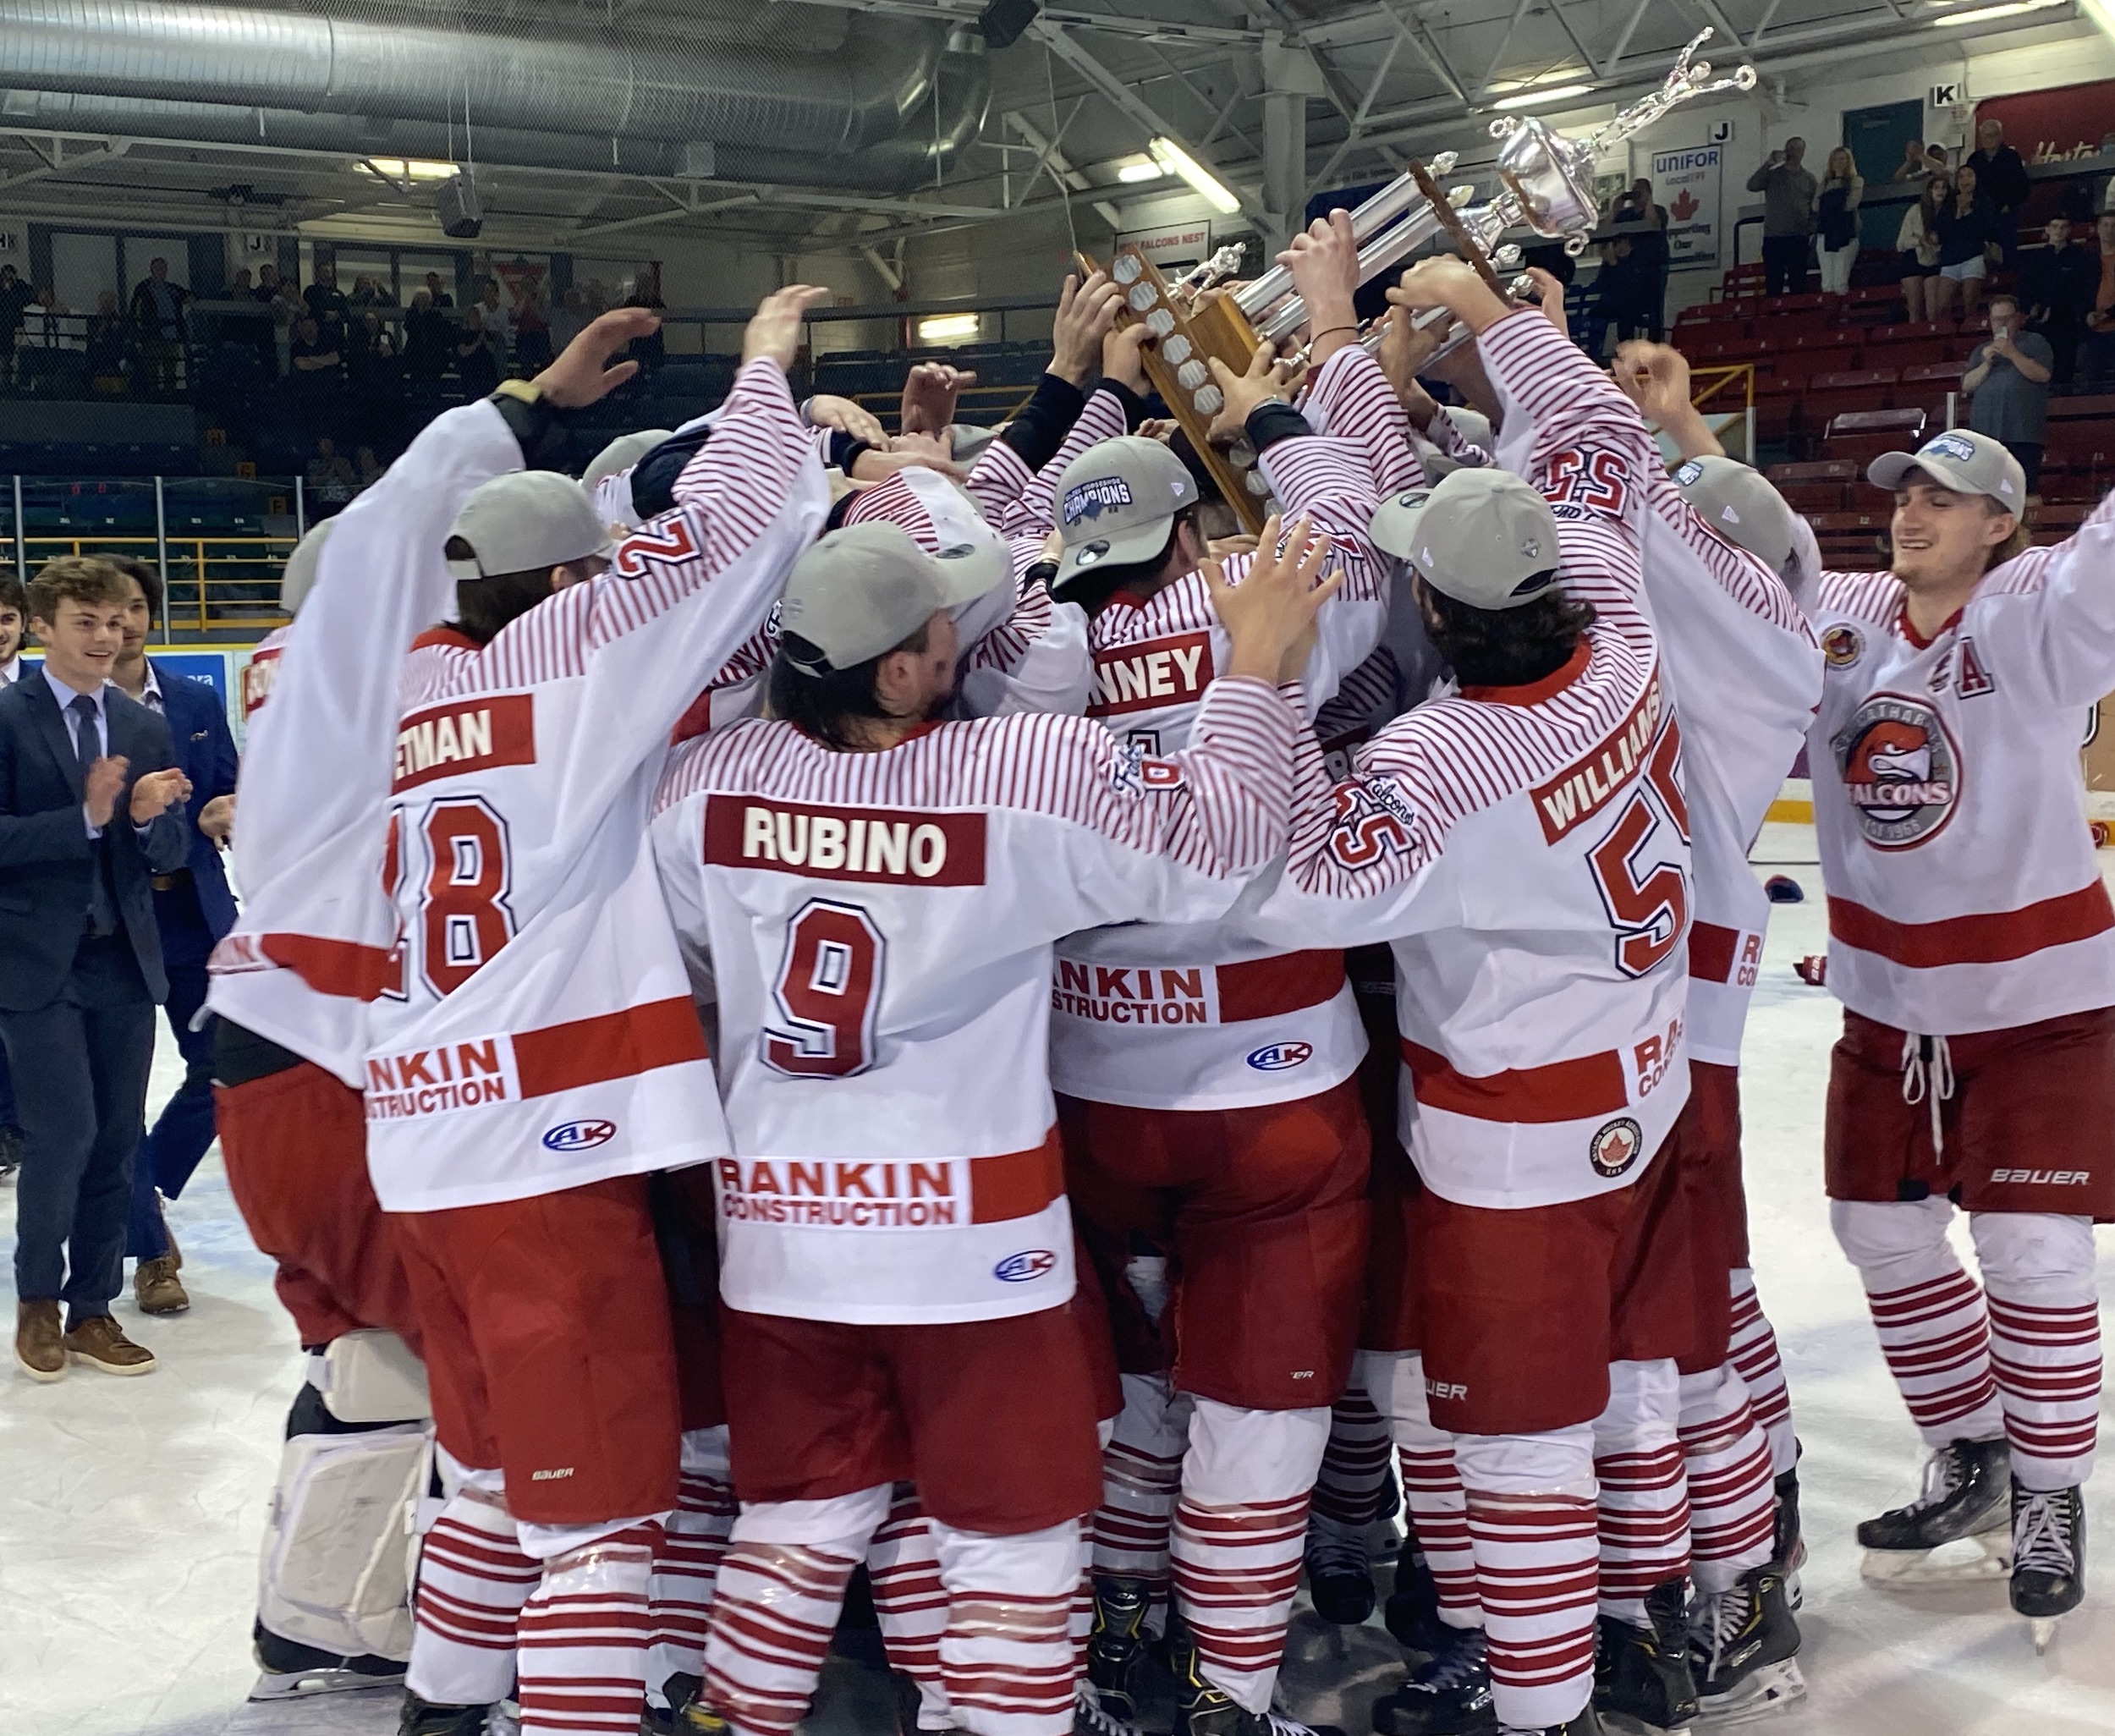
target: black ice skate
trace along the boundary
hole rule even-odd
[[[1378,1736],[1492,1736],[1498,1729],[1486,1660],[1485,1632],[1480,1629],[1453,1629],[1436,1623],[1436,1647],[1429,1661],[1413,1673],[1403,1686],[1375,1702],[1372,1725]]]
[[[1177,1665],[1177,1714],[1172,1736],[1344,1736],[1344,1733],[1331,1726],[1310,1726],[1274,1712],[1256,1713],[1247,1710],[1204,1677],[1193,1638],[1184,1632],[1173,1656]]]
[[[1934,1453],[1925,1466],[1922,1491],[1915,1501],[1858,1524],[1858,1540],[1866,1551],[1860,1574],[1871,1582],[1910,1585],[1991,1579],[2008,1572],[2007,1519],[2009,1459],[2008,1444],[2002,1438],[1984,1441],[1955,1440]],[[1973,1539],[1981,1551],[1947,1549]]]
[[[640,1726],[641,1736],[726,1736],[728,1723],[702,1700],[702,1678],[689,1673],[673,1673],[664,1684],[662,1692],[668,1703],[666,1711],[649,1705],[645,1708]],[[913,1725],[905,1728],[914,1728],[916,1704],[915,1691],[912,1700]]]
[[[2079,1606],[2084,1596],[2085,1516],[2081,1487],[2075,1486],[2049,1492],[2028,1492],[2015,1477],[2011,1486],[2013,1563],[2009,1599],[2015,1612],[2030,1618],[2035,1652],[2045,1651],[2062,1617]]]
[[[1145,1580],[1098,1574],[1092,1575],[1093,1623],[1087,1649],[1087,1677],[1098,1711],[1127,1727],[1136,1719],[1140,1674],[1146,1662],[1147,1641],[1143,1625],[1151,1601],[1151,1589]]]
[[[1697,1689],[1688,1655],[1689,1634],[1687,1585],[1684,1580],[1670,1580],[1654,1589],[1645,1601],[1651,1627],[1644,1629],[1604,1615],[1597,1618],[1594,1708],[1605,1717],[1620,1717],[1665,1733],[1685,1733],[1699,1709]]]
[[[343,1656],[291,1641],[253,1622],[253,1656],[261,1673],[248,1698],[254,1702],[304,1697],[320,1694],[398,1686],[404,1682],[406,1663],[373,1655]]]
[[[1749,1569],[1728,1591],[1698,1596],[1692,1612],[1689,1651],[1702,1716],[1729,1722],[1758,1716],[1805,1696],[1805,1685],[1795,1660],[1802,1636],[1788,1604],[1783,1575],[1775,1566]]]
[[[1599,1719],[1595,1708],[1590,1704],[1575,1717],[1563,1725],[1534,1728],[1505,1726],[1500,1736],[1602,1736],[1605,1728]]]
[[[1310,1514],[1305,1548],[1305,1568],[1314,1609],[1325,1621],[1351,1627],[1365,1622],[1376,1606],[1376,1590],[1371,1567],[1367,1525],[1347,1525],[1316,1514]]]
[[[1430,1656],[1441,1650],[1449,1632],[1438,1618],[1437,1590],[1427,1561],[1412,1536],[1405,1538],[1398,1552],[1394,1586],[1383,1607],[1384,1625],[1406,1650]]]
[[[1136,1725],[1116,1717],[1101,1703],[1097,1691],[1090,1682],[1081,1681],[1076,1686],[1073,1729],[1074,1736],[1145,1736]]]
[[[1772,1564],[1785,1576],[1788,1605],[1796,1612],[1803,1602],[1799,1574],[1807,1555],[1800,1526],[1799,1479],[1796,1467],[1775,1479],[1775,1516]]]
[[[482,1705],[464,1706],[435,1705],[407,1689],[396,1736],[484,1736],[490,1706]]]

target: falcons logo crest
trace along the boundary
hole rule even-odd
[[[1919,846],[1944,827],[1958,805],[1960,775],[1958,753],[1937,709],[1923,699],[1881,692],[1869,697],[1831,741],[1845,790],[1864,835],[1876,848],[1892,850]]]

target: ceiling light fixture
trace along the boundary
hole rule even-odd
[[[1167,172],[1159,162],[1150,159],[1124,162],[1117,170],[1118,179],[1123,184],[1141,184],[1164,179]]]
[[[1986,6],[1963,12],[1947,14],[1932,18],[1931,23],[1940,27],[1955,27],[1988,21],[2044,9],[2063,3],[2063,0],[2007,0],[2007,3]]]
[[[1232,215],[1240,210],[1239,198],[1173,140],[1165,137],[1154,137],[1148,148],[1164,170],[1177,174],[1222,214]]]
[[[1574,83],[1523,90],[1492,102],[1489,107],[1500,110],[1519,109],[1591,94],[1595,87],[1590,84]],[[2049,0],[2049,3],[2059,3],[2059,0]]]
[[[435,181],[452,179],[459,173],[457,165],[448,162],[401,159],[385,157],[371,157],[364,161],[376,172],[391,179],[411,181]]]
[[[917,321],[916,334],[920,344],[936,345],[960,343],[975,339],[981,329],[981,316],[975,312],[928,316]]]

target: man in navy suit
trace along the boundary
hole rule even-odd
[[[178,766],[166,723],[106,683],[123,641],[125,581],[106,561],[74,556],[47,563],[30,587],[30,621],[46,650],[42,669],[0,692],[0,1043],[7,1052],[26,1141],[17,1186],[16,1363],[34,1381],[60,1379],[70,1357],[114,1374],[146,1374],[156,1365],[151,1353],[128,1338],[111,1315],[110,1302],[120,1288],[133,1162],[140,1142],[153,1041],[153,1006],[168,993],[149,879],[181,866],[187,852],[189,781]]]
[[[215,943],[232,928],[236,912],[220,856],[231,825],[238,761],[223,701],[216,689],[149,660],[144,647],[164,604],[158,570],[141,560],[113,559],[128,585],[124,641],[110,675],[114,686],[162,717],[170,730],[177,760],[192,785],[186,812],[189,853],[183,867],[152,877],[153,903],[168,986],[165,1013],[186,1067],[185,1078],[146,1134],[135,1162],[127,1253],[138,1262],[133,1277],[135,1300],[145,1314],[172,1314],[187,1310],[190,1300],[178,1275],[182,1256],[163,1220],[162,1200],[177,1198],[215,1139],[212,1020],[193,1030],[207,990],[206,960]]]

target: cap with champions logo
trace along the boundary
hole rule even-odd
[[[1057,485],[1058,521],[1064,548],[1050,589],[1057,595],[1098,566],[1123,565],[1151,558],[1167,544],[1173,517],[1200,499],[1196,483],[1180,460],[1161,442],[1139,436],[1123,436],[1097,443],[1068,465]]]
[[[851,525],[826,536],[799,557],[787,583],[779,613],[782,629],[814,646],[823,654],[821,662],[794,662],[794,667],[817,676],[854,667],[891,651],[915,635],[935,614],[982,596],[1008,580],[1011,562],[1003,542],[954,545],[930,555],[898,525],[884,521]]]
[[[472,550],[472,558],[448,559],[450,574],[459,581],[544,569],[608,553],[612,546],[607,530],[586,490],[572,479],[552,471],[526,470],[507,474],[484,483],[470,495],[448,530],[449,540],[459,538]]]
[[[1555,515],[1539,490],[1511,472],[1494,467],[1456,469],[1430,490],[1409,490],[1382,502],[1371,521],[1371,536],[1379,547],[1410,564],[1426,583],[1449,597],[1477,608],[1498,612],[1535,602],[1553,588],[1562,557]]]
[[[1754,556],[1773,573],[1783,576],[1794,548],[1793,512],[1777,490],[1751,467],[1728,457],[1713,454],[1688,459],[1673,472],[1673,480],[1685,499],[1707,526],[1722,539]]]
[[[2014,515],[2024,512],[2027,494],[2024,468],[2003,444],[1990,436],[1958,429],[1936,435],[1914,453],[1896,452],[1882,454],[1869,465],[1867,477],[1875,486],[1891,490],[1900,488],[1910,470],[1921,470],[1943,486],[1956,492],[1990,496]]]

